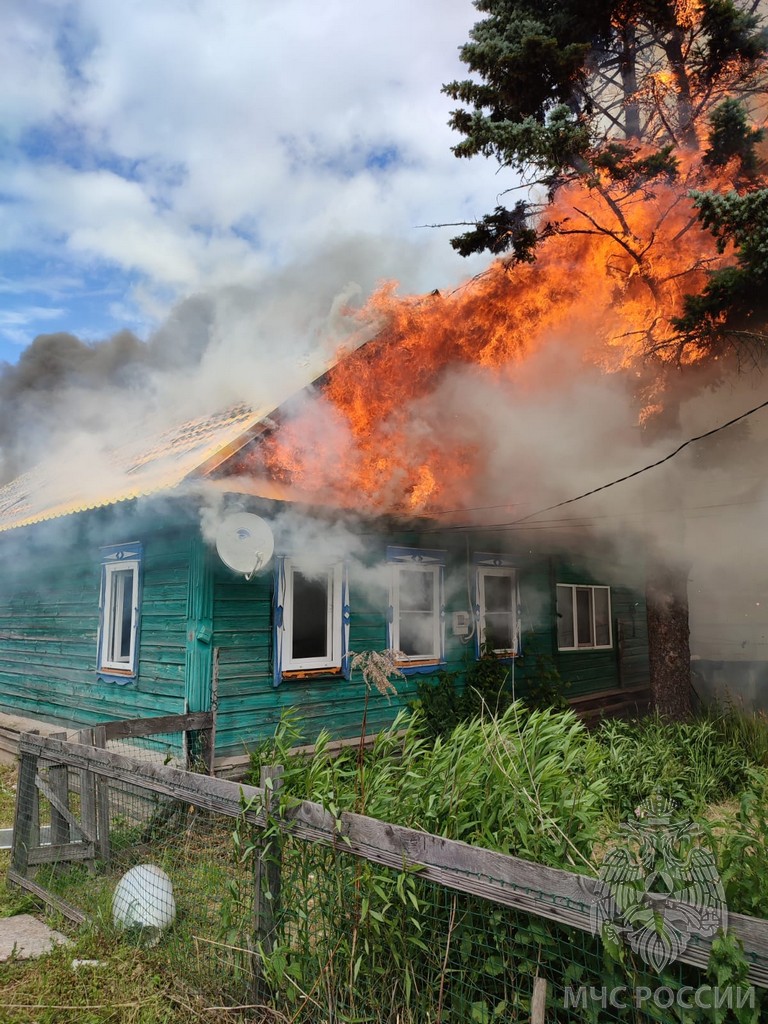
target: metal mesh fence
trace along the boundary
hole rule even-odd
[[[128,941],[144,946],[156,946],[170,966],[181,973],[187,986],[214,1001],[247,1002],[253,977],[252,950],[237,948],[232,935],[248,935],[253,889],[252,866],[235,858],[233,819],[154,792],[138,783],[97,780],[95,802],[103,806],[106,816],[94,815],[96,834],[91,836],[87,813],[83,816],[83,772],[40,763],[28,863],[37,885],[84,914],[94,927],[110,932],[119,930]],[[61,814],[62,801],[70,812],[72,823]]]
[[[184,733],[172,732],[143,737],[125,737],[107,738],[104,749],[133,759],[139,762],[161,765],[171,765],[182,768],[186,767],[188,756],[188,744]]]
[[[483,1024],[499,1021],[593,1022],[597,1024],[706,1019],[709,982],[699,969],[677,962],[659,974],[646,967],[638,957],[629,956],[623,965],[609,961],[600,937],[428,882],[415,871],[389,869],[357,859],[340,845],[335,848],[320,847],[290,838],[282,850],[282,890],[293,894],[282,901],[272,945],[261,964],[277,1005],[294,1021],[479,1022]],[[762,992],[746,988],[726,994],[731,1003],[760,1008]],[[546,994],[543,1017],[535,1017],[534,990],[540,985]]]
[[[341,835],[312,842],[284,830],[279,819],[268,817],[264,828],[255,826],[243,807],[240,816],[203,809],[146,783],[140,776],[120,781],[43,759],[37,760],[34,806],[19,808],[31,821],[25,867],[40,887],[87,915],[93,927],[155,949],[160,960],[209,1006],[260,1007],[267,1019],[301,1022],[507,1022],[637,1022],[711,1019],[691,1001],[708,980],[699,969],[676,962],[659,975],[629,953],[622,964],[607,957],[600,939],[587,932],[454,890],[420,876],[419,865],[385,867],[353,855]],[[536,1016],[536,990],[541,997],[546,982],[543,1016]],[[20,777],[19,797],[28,801],[31,788]],[[753,993],[756,1014],[763,1000],[762,989]],[[688,992],[689,1009],[678,997]]]

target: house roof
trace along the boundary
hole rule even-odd
[[[242,404],[168,428],[146,429],[113,449],[101,452],[96,444],[63,460],[55,454],[0,488],[0,532],[135,498],[168,491],[187,481],[206,477],[269,424],[269,417],[297,391],[295,382],[288,392],[277,395],[258,409]],[[329,363],[303,367],[303,383],[305,388],[328,371]],[[276,497],[275,488],[264,482],[262,497]]]
[[[76,458],[64,462],[54,457],[39,464],[0,489],[0,532],[78,512],[172,489],[191,476],[202,474],[248,440],[266,413],[239,406],[221,413],[188,421],[179,426],[135,439],[114,450],[106,452],[96,470],[92,463],[77,471]]]

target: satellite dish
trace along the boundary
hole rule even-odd
[[[215,541],[218,554],[226,566],[236,572],[245,574],[247,580],[251,579],[254,574],[267,566],[271,559],[274,551],[274,538],[270,527],[266,521],[252,513],[240,512],[227,515],[217,529]]]
[[[147,945],[156,945],[160,938],[161,932],[172,924],[176,915],[176,907],[171,880],[163,870],[152,864],[143,864],[131,868],[120,880],[113,895],[113,921],[119,927],[127,929],[138,928],[144,936]]]

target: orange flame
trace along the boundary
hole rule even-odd
[[[561,229],[545,243],[535,264],[511,267],[501,261],[449,294],[399,298],[392,283],[381,286],[358,315],[362,322],[384,324],[375,338],[354,352],[342,353],[324,386],[322,399],[310,399],[298,416],[282,425],[250,458],[245,471],[266,471],[280,482],[292,483],[321,499],[370,510],[422,511],[436,508],[462,494],[486,464],[481,447],[451,429],[451,417],[462,417],[461,404],[443,409],[444,430],[423,429],[420,403],[433,394],[455,367],[474,367],[503,384],[518,379],[525,360],[548,349],[576,354],[581,364],[609,373],[622,372],[638,382],[647,376],[648,359],[657,369],[641,403],[649,410],[663,401],[663,376],[658,367],[698,363],[707,353],[692,343],[683,347],[674,335],[670,319],[682,312],[684,295],[702,290],[708,270],[724,263],[711,235],[700,227],[685,185],[702,181],[700,164],[692,157],[677,183],[653,183],[645,194],[621,203],[621,215],[605,202],[604,191],[573,186],[563,190],[550,216]],[[731,187],[725,180],[709,187]]]

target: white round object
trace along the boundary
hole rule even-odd
[[[161,930],[168,927],[175,919],[176,909],[171,880],[161,868],[151,864],[144,864],[133,867],[120,879],[113,896],[113,920],[116,925],[126,928],[136,927],[151,928]]]
[[[271,529],[266,521],[252,513],[241,512],[228,515],[219,526],[216,532],[216,546],[220,559],[233,571],[250,575],[264,568],[271,560],[274,550],[274,539]]]

